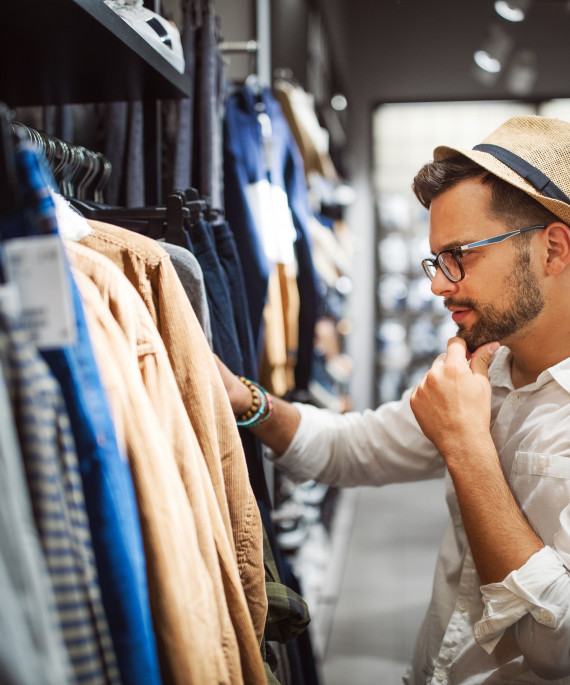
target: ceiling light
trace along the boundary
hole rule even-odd
[[[531,3],[531,0],[497,0],[494,5],[496,13],[505,19],[512,22],[520,22],[524,20],[529,7]]]
[[[478,67],[487,72],[495,74],[500,72],[504,67],[513,46],[513,41],[499,25],[494,24],[489,27],[488,36],[484,44],[474,54],[474,60]]]
[[[476,64],[482,69],[488,72],[493,73],[497,73],[501,71],[501,62],[497,59],[491,56],[487,51],[483,50],[477,50],[474,54],[474,59]]]
[[[331,105],[334,110],[339,111],[344,111],[347,107],[347,100],[345,96],[341,94],[335,94],[331,99]]]

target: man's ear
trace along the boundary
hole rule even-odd
[[[562,222],[555,222],[548,225],[543,232],[542,238],[547,251],[547,258],[545,266],[547,274],[551,275],[555,275],[570,267],[570,227]]]

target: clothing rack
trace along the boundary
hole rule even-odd
[[[91,200],[97,203],[103,203],[103,192],[112,171],[112,166],[108,159],[101,153],[92,151],[80,145],[76,145],[65,142],[56,137],[36,130],[17,121],[13,121],[12,126],[15,133],[26,137],[43,152],[47,159],[54,177],[63,195],[69,198],[76,198],[80,200]]]
[[[271,13],[270,0],[256,0],[255,8],[256,24],[256,38],[245,41],[221,41],[218,46],[220,53],[224,55],[245,53],[255,57],[255,65],[249,70],[255,72],[263,86],[269,87],[271,82],[271,30],[270,21]]]
[[[15,167],[14,162],[14,148],[13,135],[9,110],[4,103],[0,103],[0,209],[5,209],[14,205],[17,197],[18,187]]]
[[[9,133],[26,137],[44,153],[61,194],[67,198],[72,206],[86,218],[117,224],[156,239],[163,239],[173,244],[186,245],[186,240],[183,233],[186,221],[191,222],[206,214],[210,216],[217,212],[195,189],[175,190],[168,195],[164,204],[160,206],[126,207],[115,207],[104,204],[103,191],[112,171],[112,166],[104,155],[81,146],[67,143],[54,136],[46,134],[14,120],[10,125]]]
[[[222,53],[257,53],[260,49],[260,45],[258,41],[254,40],[247,40],[249,41],[226,42],[222,41],[219,45],[219,48]]]

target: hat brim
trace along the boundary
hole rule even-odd
[[[533,198],[562,220],[566,224],[570,226],[570,206],[562,201],[546,197],[539,192],[521,176],[489,153],[477,150],[454,148],[446,146],[438,146],[434,151],[434,161],[440,161],[459,154],[464,155],[503,180],[520,189]]]

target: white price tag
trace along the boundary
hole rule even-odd
[[[69,277],[63,247],[58,235],[44,235],[7,240],[3,244],[8,279],[14,282],[18,288],[22,304],[24,325],[28,328],[32,339],[39,349],[55,348],[76,343],[77,333]]]

